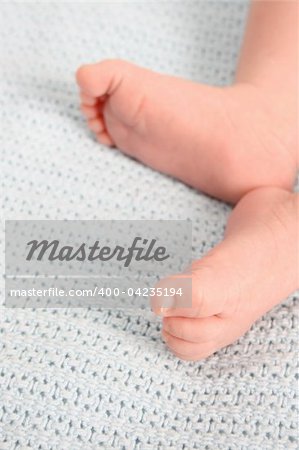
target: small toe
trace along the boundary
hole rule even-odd
[[[164,331],[163,330],[162,335],[164,340],[169,349],[179,358],[185,360],[194,361],[202,359],[214,353],[218,349],[213,342],[209,342],[201,344],[196,343],[183,340],[175,337],[171,335]]]
[[[219,335],[223,331],[225,324],[225,320],[217,316],[213,316],[208,318],[201,318],[169,317],[163,317],[163,330],[174,337],[196,343],[208,342],[212,340],[216,341]]]
[[[104,120],[100,117],[96,117],[98,118],[88,120],[88,125],[91,130],[95,133],[98,134],[102,133],[105,129],[105,125]]]
[[[97,118],[101,112],[97,105],[95,106],[87,106],[83,104],[81,104],[81,110],[84,115],[88,120]]]
[[[102,133],[97,134],[97,138],[100,143],[107,146],[111,147],[115,145],[114,141],[112,139],[106,131],[100,132]]]
[[[93,97],[81,92],[80,95],[80,97],[82,105],[87,106],[95,106],[97,104],[98,100],[96,97]]]

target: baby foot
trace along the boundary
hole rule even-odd
[[[298,241],[297,218],[299,203],[299,196],[277,188],[260,188],[249,193],[238,203],[230,218],[224,240],[202,259],[194,263],[192,273],[192,309],[175,308],[175,297],[171,308],[164,309],[153,306],[155,313],[163,315],[163,336],[166,343],[173,353],[182,359],[195,360],[205,358],[221,348],[230,344],[245,333],[257,319],[297,289],[299,284],[297,255]],[[162,281],[163,287],[167,287],[167,279]],[[160,301],[161,297],[153,300],[153,305],[157,305],[156,301]]]
[[[89,127],[95,132],[100,142],[107,145],[116,146],[125,153],[160,171],[173,176],[194,187],[219,198],[234,202],[251,189],[261,186],[274,185],[287,189],[291,188],[296,173],[295,140],[296,124],[273,109],[257,89],[250,85],[240,84],[225,88],[213,87],[153,72],[124,61],[108,60],[99,63],[83,66],[77,71],[77,80],[81,90],[82,110],[88,120]]]

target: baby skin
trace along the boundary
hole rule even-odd
[[[89,126],[102,144],[115,147],[155,169],[177,178],[190,185],[220,199],[236,204],[228,223],[224,240],[201,260],[194,262],[192,269],[192,308],[181,309],[175,306],[175,297],[167,309],[154,307],[155,313],[163,315],[163,337],[170,349],[181,359],[194,360],[204,358],[234,341],[246,332],[257,319],[295,290],[298,284],[297,261],[297,219],[299,198],[292,191],[297,168],[297,77],[296,56],[297,4],[291,1],[271,2],[255,1],[252,7],[235,83],[227,87],[214,87],[156,73],[119,60],[109,60],[83,66],[77,71],[77,79],[80,89],[82,111],[87,118]]]

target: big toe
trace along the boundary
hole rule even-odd
[[[105,60],[100,62],[92,64],[83,65],[76,71],[76,80],[81,90],[86,94],[93,97],[99,97],[112,94],[117,88],[121,82],[126,72],[128,72],[133,65],[125,61],[119,60]]]

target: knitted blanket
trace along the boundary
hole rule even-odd
[[[297,333],[296,294],[258,321],[247,334],[234,344],[201,362],[183,362],[171,355],[160,339],[161,320],[148,311],[93,309],[12,309],[0,307],[0,449],[28,450],[160,449],[242,449],[283,450],[296,448],[296,426],[297,412],[296,393]],[[114,150],[101,146],[89,133],[80,114],[74,72],[80,64],[105,58],[124,58],[153,69],[212,84],[226,84],[232,80],[249,5],[239,1],[186,1],[163,2],[19,3],[1,3],[1,114],[1,248],[4,256],[4,219],[191,219],[193,223],[193,257],[200,257],[221,239],[230,208],[225,204],[210,198],[148,168]],[[1,278],[1,296],[3,304],[5,281]]]

